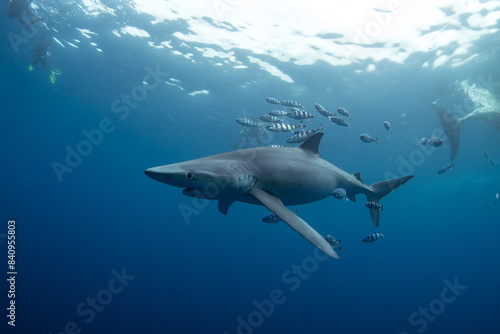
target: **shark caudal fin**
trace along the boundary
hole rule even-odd
[[[373,193],[366,194],[368,202],[372,202],[379,203],[380,199],[382,198],[415,176],[411,175],[409,176],[403,177],[386,181],[379,182],[371,185],[370,187]],[[370,212],[373,223],[378,227],[379,225],[379,221],[380,209],[376,208],[370,208]]]
[[[460,128],[461,122],[457,119],[447,110],[443,107],[436,103],[436,101],[431,104],[431,105],[435,110],[441,122],[443,128],[450,144],[451,151],[451,155],[450,160],[452,161],[454,160],[459,148],[460,138]]]

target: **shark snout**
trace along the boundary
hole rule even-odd
[[[168,180],[168,176],[162,169],[164,168],[160,167],[155,167],[145,170],[145,174],[149,177],[155,180],[162,182],[164,182]]]

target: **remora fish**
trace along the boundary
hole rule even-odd
[[[338,255],[321,235],[302,219],[289,210],[286,206],[310,203],[329,197],[336,188],[345,188],[349,199],[354,202],[356,194],[365,194],[368,201],[378,203],[380,199],[411,179],[413,175],[367,185],[362,182],[359,173],[350,174],[322,159],[318,149],[323,133],[318,132],[298,147],[290,148],[272,148],[266,147],[250,148],[168,165],[146,169],[145,174],[155,180],[174,186],[184,188],[183,195],[199,198],[218,200],[218,208],[221,213],[226,214],[231,204],[237,201],[265,206],[293,229],[315,246],[331,257],[339,259]],[[379,226],[379,210],[370,209],[371,217],[375,225]],[[185,217],[189,217],[193,212],[184,212]],[[212,188],[217,186],[217,192]]]

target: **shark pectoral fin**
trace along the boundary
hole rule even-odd
[[[234,200],[227,198],[221,198],[218,202],[218,208],[221,213],[225,215],[226,215],[229,208],[234,202]]]
[[[273,196],[265,191],[258,189],[253,189],[248,192],[288,225],[315,246],[328,255],[336,259],[340,259],[340,258],[327,241],[315,230],[302,219],[296,215],[284,206],[280,198]]]

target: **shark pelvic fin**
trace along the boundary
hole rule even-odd
[[[227,198],[220,198],[218,202],[218,208],[221,213],[225,215],[227,215],[227,212],[229,208],[234,202],[234,200]]]
[[[317,155],[318,157],[322,157],[321,156],[318,149],[321,139],[324,134],[325,133],[319,132],[317,132],[303,143],[298,147],[304,151]]]
[[[273,196],[265,191],[258,189],[253,189],[248,193],[258,200],[272,212],[275,214],[288,225],[311,243],[326,254],[336,259],[341,259],[338,255],[327,241],[315,230],[302,219],[296,215],[284,206],[280,198]]]
[[[351,174],[360,182],[364,184],[364,183],[361,178],[360,173],[361,172],[358,172]]]
[[[370,186],[373,192],[369,194],[366,194],[368,202],[372,202],[379,203],[380,199],[382,198],[415,176],[411,175],[409,176],[403,177],[389,180],[376,183]],[[373,223],[378,227],[379,225],[379,220],[380,210],[371,208],[370,212]]]

